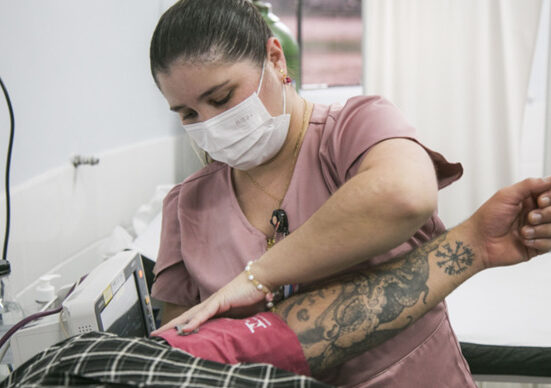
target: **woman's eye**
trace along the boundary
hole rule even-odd
[[[227,103],[230,99],[233,91],[230,91],[225,97],[219,100],[212,100],[212,104],[215,106],[221,106]]]
[[[183,113],[182,114],[182,119],[183,121],[190,120],[196,117],[196,112],[192,111],[187,112]]]

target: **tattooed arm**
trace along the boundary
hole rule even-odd
[[[486,268],[520,263],[551,249],[551,178],[526,180],[499,191],[465,222],[447,233],[420,247],[393,262],[372,270],[340,277],[318,289],[296,295],[277,305],[277,311],[297,334],[313,374],[342,363],[388,339],[405,328],[427,312],[469,277]],[[158,330],[160,332],[189,321],[200,310],[196,306]],[[240,282],[231,281],[224,289],[232,295],[242,296],[244,291]],[[214,311],[209,311],[209,316],[226,311],[237,306],[227,306],[221,310],[216,310],[218,305],[213,303]],[[262,301],[264,294],[255,290],[250,303]],[[290,278],[283,280],[291,284],[294,275],[293,268],[289,268]]]
[[[480,260],[475,260],[475,253],[460,238],[465,238],[460,231],[452,230],[392,263],[379,267],[375,270],[356,273],[334,279],[315,290],[311,290],[284,301],[278,305],[276,311],[297,334],[313,374],[341,363],[383,342],[404,329],[433,307],[462,282],[481,269]],[[457,249],[459,256],[450,251]]]
[[[404,329],[432,308],[469,277],[486,268],[519,263],[551,249],[551,180],[539,180],[524,181],[502,190],[495,195],[464,223],[389,264],[371,270],[344,276],[284,301],[277,306],[277,312],[297,334],[313,374],[341,363],[383,342]]]

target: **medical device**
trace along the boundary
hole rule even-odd
[[[11,345],[15,367],[19,365],[37,353],[54,344],[73,335],[83,334],[92,331],[106,331],[125,337],[147,337],[155,328],[155,324],[141,257],[136,251],[124,251],[108,259],[92,270],[86,277],[62,303],[61,313],[41,318],[34,323],[14,333],[11,339]]]

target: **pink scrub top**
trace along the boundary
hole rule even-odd
[[[230,166],[214,161],[172,189],[164,200],[160,249],[155,267],[156,278],[151,295],[158,300],[184,306],[192,306],[205,299],[242,272],[247,262],[259,258],[267,249],[266,236],[248,222],[239,205],[233,189]],[[287,213],[291,233],[308,219],[341,186],[355,174],[363,157],[373,145],[390,138],[407,138],[417,142],[414,128],[409,125],[395,106],[381,97],[361,97],[350,98],[344,106],[337,105],[327,106],[315,104],[289,187],[281,206]],[[315,377],[327,383],[339,386],[366,387],[476,387],[450,325],[445,304],[442,302],[404,331],[384,343],[336,368]],[[371,258],[353,269],[370,267],[387,261],[402,254],[442,233],[445,227],[435,213],[409,240],[385,254]],[[459,163],[448,163],[443,156],[424,147],[432,159],[441,189],[460,178],[463,169]]]

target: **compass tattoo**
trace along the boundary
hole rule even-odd
[[[471,249],[463,244],[461,241],[455,241],[455,248],[452,248],[449,243],[444,244],[442,248],[435,253],[435,257],[443,258],[443,260],[436,262],[440,268],[445,267],[444,272],[450,275],[458,274],[466,270],[473,262],[474,255]]]

